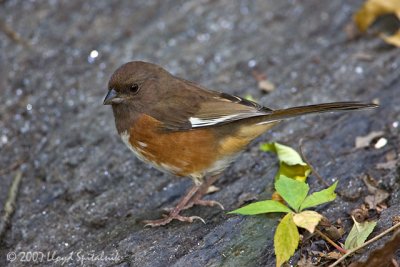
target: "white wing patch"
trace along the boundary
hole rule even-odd
[[[219,124],[226,121],[232,121],[232,118],[236,118],[234,117],[240,118],[241,116],[241,114],[234,114],[232,115],[222,116],[217,118],[209,119],[203,119],[194,117],[190,117],[189,120],[193,128],[208,126]]]

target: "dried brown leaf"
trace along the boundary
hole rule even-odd
[[[370,132],[368,135],[364,136],[360,136],[356,137],[355,142],[355,146],[356,148],[360,148],[369,147],[374,139],[381,137],[385,134],[384,133],[383,131],[372,131],[374,132]]]
[[[387,191],[386,191],[377,187],[377,183],[372,177],[368,175],[364,175],[362,179],[367,187],[369,192],[371,195],[366,196],[364,201],[368,205],[370,209],[376,209],[378,205],[384,202],[390,195]]]

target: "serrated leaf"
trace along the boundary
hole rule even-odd
[[[278,179],[281,175],[304,182],[311,171],[311,168],[302,160],[300,156],[295,150],[290,147],[277,143],[265,143],[260,146],[260,150],[267,152],[272,152],[276,153],[279,159],[279,166],[280,164],[279,170],[274,179]]]
[[[325,189],[318,192],[314,192],[314,193],[306,197],[300,207],[300,210],[304,210],[304,209],[312,207],[328,202],[333,201],[336,197],[336,193],[334,192],[337,186],[338,182],[337,180],[336,182],[329,187]]]
[[[283,176],[280,176],[278,180],[275,183],[275,188],[277,191],[281,196],[289,205],[291,207],[296,211],[298,211],[300,206],[308,194],[309,188],[308,184]]]
[[[345,242],[345,249],[352,249],[358,247],[364,243],[370,234],[371,234],[377,223],[376,221],[366,221],[362,223],[358,223],[352,216],[354,223],[354,224]]]
[[[237,214],[246,215],[253,215],[265,213],[280,212],[292,212],[290,211],[292,210],[283,204],[277,201],[271,200],[264,200],[266,201],[261,201],[253,203],[250,204],[238,209],[229,212],[228,214],[233,214],[233,213]]]
[[[320,220],[324,217],[320,214],[314,211],[302,211],[304,212],[294,214],[293,216],[293,220],[296,225],[307,230],[311,233],[313,233]]]
[[[281,221],[278,225],[274,237],[274,246],[276,257],[276,266],[280,266],[291,257],[294,253],[298,245],[300,239],[299,234],[297,227],[294,222],[292,213],[288,213],[283,217]]]

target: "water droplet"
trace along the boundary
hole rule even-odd
[[[196,37],[199,42],[205,42],[209,40],[210,38],[210,34],[206,33],[202,34],[197,35],[197,37]]]
[[[8,137],[6,135],[2,135],[4,136],[1,136],[1,143],[6,144],[8,141]]]
[[[249,59],[248,66],[249,68],[253,68],[257,65],[257,61],[253,59],[251,59],[250,61]]]
[[[29,111],[33,110],[32,109],[32,105],[31,104],[27,104],[26,109]]]
[[[168,46],[171,46],[172,47],[176,45],[177,43],[176,39],[172,38],[168,41]]]
[[[96,59],[99,55],[99,52],[96,50],[92,50],[89,55],[88,57],[88,61],[90,64],[94,63]]]
[[[398,128],[399,124],[399,123],[400,122],[396,121],[392,123],[392,127],[397,128]]]
[[[358,65],[355,69],[355,72],[358,74],[362,74],[363,72],[363,68],[359,66]]]
[[[16,95],[18,96],[22,95],[23,92],[22,89],[18,88],[16,91]]]

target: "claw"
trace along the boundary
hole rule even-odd
[[[222,204],[219,202],[211,200],[202,200],[200,199],[193,203],[196,205],[205,206],[217,206],[221,208],[221,210],[225,210]]]
[[[205,224],[206,224],[205,220],[202,218],[198,216],[191,216],[189,217],[178,215],[173,219],[176,219],[183,222],[187,222],[191,223],[195,220],[199,220]]]

